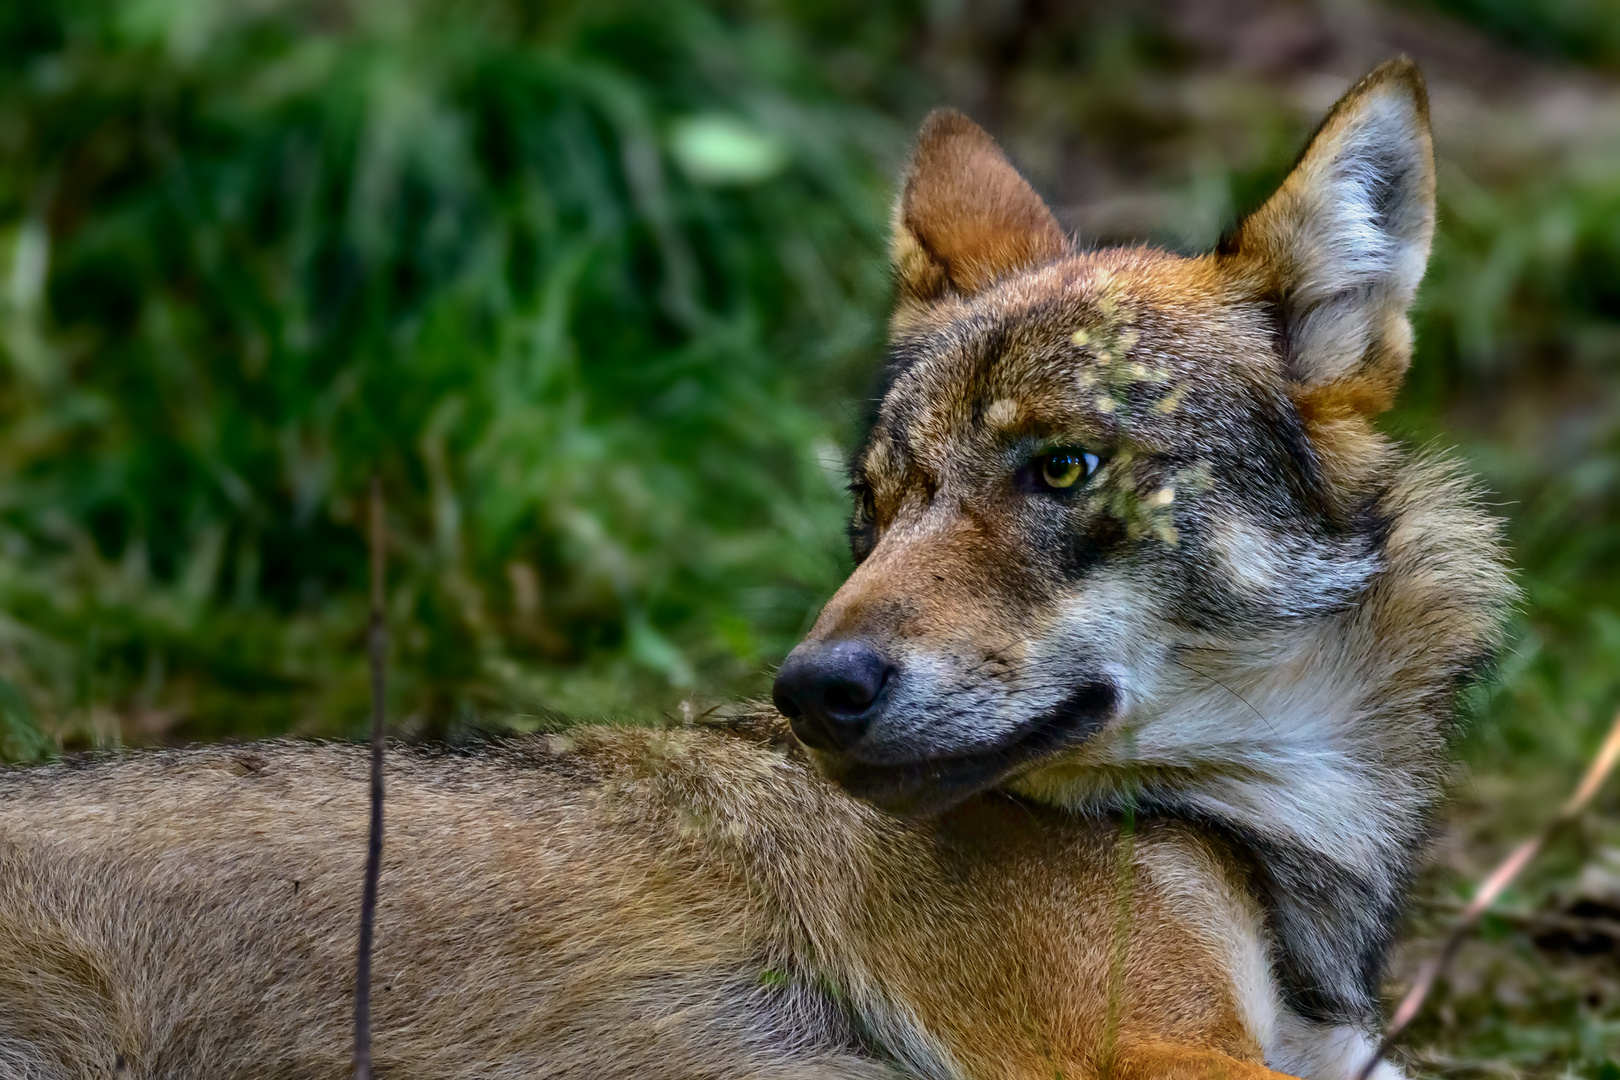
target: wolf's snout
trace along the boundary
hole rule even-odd
[[[789,655],[779,672],[773,688],[773,701],[780,712],[787,717],[796,736],[809,747],[825,751],[847,750],[863,737],[877,712],[876,702],[894,669],[874,648],[858,640],[828,643],[803,644]]]

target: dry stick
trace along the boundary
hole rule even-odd
[[[1468,935],[1485,912],[1545,845],[1554,832],[1576,819],[1601,787],[1620,757],[1620,713],[1617,713],[1599,752],[1588,768],[1579,785],[1554,818],[1535,835],[1521,843],[1482,883],[1438,953],[1426,961],[1392,1018],[1382,1041],[1358,1074],[1358,1080],[1366,1080],[1416,1016],[1440,975],[1450,963]]]
[[[372,474],[369,498],[370,595],[370,621],[368,637],[372,698],[369,836],[364,881],[356,968],[354,1054],[356,1080],[370,1080],[372,1071],[370,1005],[372,944],[383,837],[383,761],[385,728],[384,677],[386,638],[384,611],[385,530],[380,476]]]

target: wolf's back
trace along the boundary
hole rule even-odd
[[[356,747],[281,744],[149,755],[78,768],[57,767],[0,779],[0,1076],[164,1076],[340,1076],[349,1073],[354,956],[366,814],[365,756]],[[760,994],[768,928],[694,836],[684,836],[644,798],[605,795],[606,776],[586,756],[551,756],[537,747],[464,758],[392,754],[375,962],[376,1053],[380,1075],[705,1075],[718,1057],[736,1074],[771,1075],[775,1039],[786,1030],[831,1036],[837,1016],[809,993]],[[829,1045],[801,1047],[811,1063]]]
[[[1218,928],[1248,915],[1208,851],[1172,827],[1150,830],[1121,850],[1114,825],[1073,823],[995,796],[931,826],[906,826],[839,792],[781,748],[706,731],[590,730],[457,756],[391,751],[374,988],[376,1062],[381,1076],[785,1076],[974,1075],[1087,1067],[1103,1044],[1112,979],[1120,1038],[1211,1048],[1253,1061],[1261,1052],[1233,989],[1231,947]],[[366,753],[361,747],[272,743],[128,757],[0,774],[0,1078],[333,1076],[348,1075],[355,938],[366,818]],[[1130,939],[1122,968],[1108,969],[1121,930]]]

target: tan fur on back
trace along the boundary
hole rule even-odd
[[[375,1036],[380,1077],[621,1076],[1091,1076],[1105,1039],[1111,977],[1121,989],[1117,1067],[1160,1044],[1221,1051],[1236,1075],[1259,1056],[1223,976],[1224,929],[1252,915],[1226,882],[1215,853],[1179,826],[1145,828],[1122,864],[1118,829],[990,797],[927,826],[906,826],[837,791],[782,746],[704,730],[586,729],[566,738],[534,739],[470,757],[390,753],[387,840],[377,927]],[[341,1076],[348,1074],[353,958],[368,789],[363,748],[278,744],[168,753],[0,777],[0,1078],[128,1077]],[[1168,860],[1199,879],[1155,882],[1153,867]],[[1117,926],[1130,936],[1125,968],[1111,976]]]

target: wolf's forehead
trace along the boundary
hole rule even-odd
[[[1056,424],[1074,418],[1080,405],[1080,376],[1090,359],[1074,347],[1063,321],[1053,320],[1052,324],[998,326],[939,345],[897,370],[880,412],[879,434],[887,434],[920,451],[931,444],[957,442],[966,436]]]
[[[910,464],[942,465],[944,458],[985,441],[1006,442],[1026,438],[1067,437],[1108,439],[1132,433],[1155,438],[1196,384],[1213,382],[1210,359],[1199,355],[1220,334],[1198,333],[1201,323],[1123,289],[1108,291],[1092,287],[1052,291],[1033,303],[982,310],[977,305],[896,344],[889,390],[882,401],[863,464],[869,475]]]

